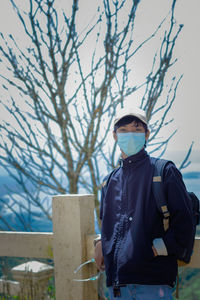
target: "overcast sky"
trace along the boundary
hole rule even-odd
[[[182,150],[186,149],[192,141],[196,142],[194,148],[200,152],[200,144],[199,115],[200,111],[199,90],[199,79],[200,61],[199,57],[200,49],[200,38],[199,34],[200,22],[199,14],[200,8],[200,0],[182,0],[177,2],[175,16],[178,22],[184,24],[183,30],[177,41],[175,51],[175,55],[179,60],[174,71],[177,74],[184,75],[178,89],[177,96],[173,107],[170,112],[170,116],[176,120],[170,128],[171,131],[177,127],[178,132],[168,147],[169,150]],[[138,11],[138,23],[141,29],[141,32],[151,28],[151,24],[166,14],[166,8],[169,7],[169,0],[143,0]],[[2,32],[19,32],[18,25],[8,0],[0,0],[0,23]],[[148,55],[139,61],[141,70],[145,68],[145,61],[148,61]],[[80,2],[84,1],[87,10],[92,0],[80,0]],[[147,9],[143,9],[144,5]]]
[[[174,104],[170,112],[170,116],[175,119],[170,128],[165,130],[167,135],[169,130],[178,128],[178,132],[170,143],[168,147],[169,150],[183,150],[187,148],[193,140],[195,142],[194,147],[200,153],[200,132],[199,128],[200,100],[199,90],[200,57],[199,58],[200,50],[200,37],[198,33],[200,28],[200,17],[199,19],[200,4],[200,0],[193,0],[189,1],[185,0],[177,1],[175,13],[175,18],[179,24],[184,24],[184,27],[177,40],[174,52],[174,57],[178,58],[178,61],[173,69],[174,74],[177,76],[183,74],[183,77],[178,88],[176,99]],[[140,24],[141,31],[147,30],[148,26],[151,30],[151,25],[157,22],[166,14],[167,8],[169,5],[169,0],[152,0],[150,1],[146,0],[141,2],[140,10],[138,12],[138,17]],[[142,57],[140,63],[141,68],[145,68],[148,60],[148,53],[146,57]],[[143,9],[144,6],[149,8],[147,9]],[[152,16],[152,11],[154,12]]]
[[[177,41],[175,49],[175,54],[179,61],[177,65],[177,72],[184,75],[178,90],[174,106],[171,112],[175,120],[174,125],[179,131],[169,147],[171,149],[177,148],[178,149],[184,149],[186,145],[192,141],[196,142],[194,147],[200,154],[200,143],[199,118],[200,108],[199,81],[200,59],[199,55],[200,51],[200,37],[198,33],[200,28],[200,17],[199,19],[200,4],[200,0],[193,0],[189,1],[185,0],[177,1],[176,17],[177,21],[184,24],[183,30]]]

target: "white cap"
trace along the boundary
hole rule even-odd
[[[125,108],[117,110],[116,115],[114,121],[114,125],[123,118],[127,116],[133,116],[137,118],[147,125],[148,124],[146,115],[145,111],[137,107],[133,107],[131,108]]]

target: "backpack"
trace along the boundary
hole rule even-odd
[[[167,206],[167,201],[164,194],[162,179],[165,166],[169,163],[173,163],[173,162],[166,160],[162,159],[158,159],[152,158],[154,162],[154,169],[153,180],[152,189],[156,202],[158,210],[159,210],[163,217],[163,225],[165,232],[169,227],[170,213]],[[190,198],[193,215],[193,218],[195,226],[199,225],[200,221],[200,214],[199,209],[200,207],[199,200],[196,195],[192,192],[187,191],[189,196],[189,200]],[[190,259],[191,253],[191,249],[188,249],[188,252],[182,260],[186,263],[188,263]]]

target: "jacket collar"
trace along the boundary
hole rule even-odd
[[[144,148],[137,153],[137,154],[130,156],[125,159],[122,159],[122,157],[119,161],[120,163],[120,167],[127,167],[133,164],[135,165],[139,162],[140,162],[149,156],[148,155],[148,154]]]

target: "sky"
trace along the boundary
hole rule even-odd
[[[199,16],[200,4],[199,0],[194,0],[188,1],[182,0],[178,1],[176,17],[179,22],[184,24],[183,32],[181,34],[177,42],[175,49],[175,54],[179,59],[177,70],[181,74],[183,74],[183,78],[177,92],[177,97],[175,101],[175,104],[171,112],[173,115],[175,120],[174,125],[179,131],[174,141],[170,146],[171,149],[176,148],[184,149],[185,145],[195,141],[194,148],[195,149],[200,152],[200,143],[199,120],[200,105],[199,84],[199,80],[200,60],[199,56],[200,50],[200,37],[197,33],[200,27],[200,20]]]
[[[200,17],[199,19],[200,4],[200,0],[178,0],[177,3],[175,13],[175,17],[178,23],[184,24],[184,27],[177,41],[174,53],[174,57],[178,57],[178,61],[172,71],[178,76],[183,74],[183,77],[179,86],[175,102],[170,112],[170,117],[174,119],[174,121],[170,128],[166,130],[166,136],[171,131],[178,128],[178,132],[168,146],[168,151],[181,150],[186,151],[194,140],[194,148],[195,152],[199,153],[199,161],[200,159],[200,136],[199,125],[198,123],[200,110],[199,91],[199,79],[200,61],[199,57],[200,49],[200,37],[198,33],[200,26]],[[153,29],[152,24],[159,24],[159,21],[166,15],[167,7],[169,8],[169,0],[142,0],[137,13],[137,18],[138,38],[149,30],[149,32]],[[8,0],[1,0],[0,5],[0,24],[2,32],[10,32],[19,33],[20,28],[14,13]],[[149,60],[148,53],[145,56],[138,59],[138,77],[144,71]],[[86,4],[88,1],[88,5],[84,6],[88,9],[89,2],[91,5],[91,0],[80,0],[80,2]]]
[[[170,111],[169,116],[175,120],[169,128],[166,128],[166,134],[174,129],[178,129],[178,132],[168,146],[168,150],[183,150],[188,148],[190,144],[194,141],[194,149],[200,153],[200,134],[198,120],[199,120],[200,106],[199,83],[200,57],[199,59],[200,47],[200,37],[197,33],[200,27],[200,17],[199,19],[200,4],[200,0],[193,0],[189,1],[185,0],[177,1],[175,15],[176,23],[185,24],[177,40],[174,51],[174,58],[179,58],[172,71],[178,77],[183,74],[183,77],[178,88],[175,103]],[[151,31],[153,28],[151,24],[158,24],[161,19],[165,16],[169,2],[170,1],[159,0],[143,1],[138,14],[141,33],[148,29]],[[139,62],[141,68],[143,69],[147,65],[149,58],[147,53]],[[152,21],[152,8],[154,12],[153,17],[154,23]],[[147,9],[143,9],[144,6],[149,8]]]

